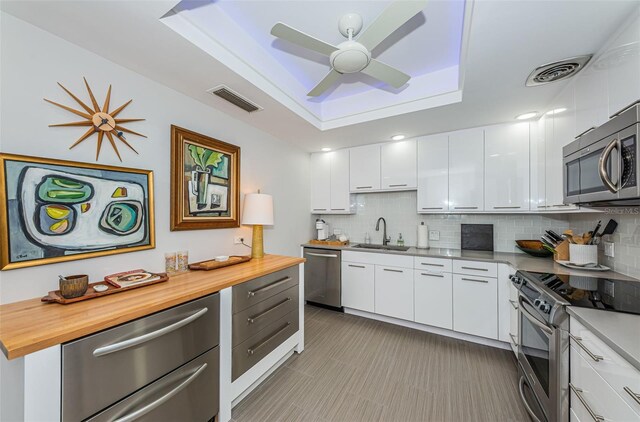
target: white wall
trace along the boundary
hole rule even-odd
[[[0,151],[5,152],[95,163],[95,136],[71,150],[67,148],[87,129],[79,128],[49,128],[47,124],[75,121],[82,119],[43,101],[44,97],[79,109],[74,102],[55,82],[60,82],[85,101],[89,101],[82,79],[85,75],[101,105],[108,86],[113,85],[111,103],[114,107],[132,98],[132,103],[119,117],[146,118],[145,122],[131,123],[129,127],[148,136],[144,139],[131,135],[127,137],[139,152],[139,156],[126,148],[119,148],[124,159],[121,164],[105,139],[99,163],[154,170],[155,180],[156,249],[145,251],[2,272],[0,276],[0,304],[40,296],[57,287],[57,274],[87,273],[94,279],[100,279],[106,274],[138,267],[159,270],[164,269],[163,252],[189,250],[191,261],[207,259],[220,254],[248,254],[249,249],[233,244],[233,236],[243,234],[250,242],[251,228],[169,232],[170,196],[170,125],[174,124],[241,146],[241,194],[259,189],[274,196],[275,226],[265,229],[265,250],[269,253],[298,255],[298,244],[309,239],[311,232],[311,218],[308,212],[309,154],[209,107],[15,18],[3,12],[1,16],[1,58]],[[211,83],[215,85],[216,79],[212,74]]]

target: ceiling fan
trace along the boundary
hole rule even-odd
[[[272,35],[303,47],[328,56],[330,60],[331,70],[307,95],[313,97],[319,96],[338,80],[341,74],[361,72],[397,88],[401,87],[408,82],[410,76],[394,68],[371,57],[371,51],[392,33],[423,9],[427,5],[427,0],[397,0],[392,3],[354,40],[353,38],[360,33],[363,25],[362,17],[355,13],[350,13],[341,17],[339,21],[339,30],[348,40],[335,46],[320,40],[280,22],[274,25],[271,31]]]

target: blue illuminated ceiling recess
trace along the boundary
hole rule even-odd
[[[215,1],[182,1],[162,18],[162,22],[195,45],[268,94],[319,129],[325,130],[455,103],[462,101],[465,52],[472,5],[470,0],[429,1],[421,12],[412,17],[371,51],[372,57],[405,73],[411,77],[408,83],[398,88],[394,88],[363,73],[344,74],[326,91],[316,98],[307,95],[327,74],[330,69],[329,57],[304,48],[271,35],[271,28],[280,21],[326,43],[337,45],[346,40],[338,28],[339,18],[348,13],[358,13],[363,19],[363,31],[393,2],[389,1],[331,1],[301,0],[245,1],[219,0]],[[222,83],[212,75],[211,82],[212,86]]]

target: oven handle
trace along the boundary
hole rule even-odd
[[[519,382],[519,390],[521,398],[526,410],[534,421],[535,422],[540,422],[542,421],[538,418],[530,407],[525,397],[524,392],[524,386],[525,380],[524,376],[521,376]]]
[[[610,192],[617,193],[619,189],[611,180],[607,172],[606,167],[607,162],[613,150],[616,149],[620,153],[620,139],[615,139],[609,143],[600,156],[598,170],[599,168],[599,175],[602,181]]]
[[[539,328],[550,337],[553,333],[552,329],[546,325],[542,323],[525,308],[524,303],[525,302],[531,306],[533,306],[532,304],[521,296],[519,296],[520,305],[519,309],[528,320],[533,324]]]

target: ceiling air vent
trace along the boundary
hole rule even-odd
[[[529,75],[526,82],[526,86],[534,86],[553,82],[573,76],[583,68],[588,63],[592,56],[593,55],[584,55],[570,58],[538,67]]]
[[[262,108],[239,94],[228,87],[224,85],[220,85],[206,91],[219,97],[244,110],[250,113],[257,111],[262,110]]]

